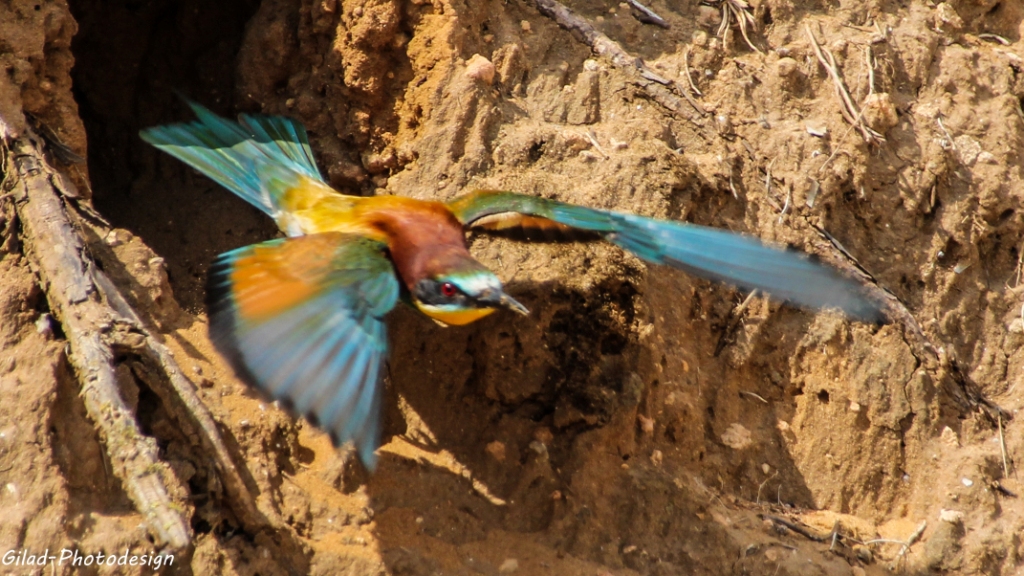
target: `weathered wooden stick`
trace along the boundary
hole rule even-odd
[[[107,339],[112,345],[141,356],[146,383],[159,395],[164,404],[189,436],[197,439],[207,453],[213,455],[213,460],[228,496],[228,502],[243,527],[252,532],[257,532],[268,525],[268,518],[257,509],[254,497],[243,480],[222,439],[212,415],[197,394],[195,384],[185,376],[168,348],[145,329],[144,324],[108,277],[100,270],[93,268],[92,272],[97,288],[107,304],[121,315],[119,322],[125,330],[112,331]],[[136,339],[123,338],[127,334],[139,334],[145,339],[139,344]]]
[[[185,376],[168,348],[147,330],[144,323],[107,275],[95,266],[57,193],[61,189],[50,179],[59,175],[48,166],[39,146],[30,138],[14,142],[19,187],[19,211],[26,222],[26,235],[39,272],[72,345],[72,361],[83,383],[96,382],[96,407],[113,406],[120,418],[126,409],[113,380],[115,352],[121,351],[139,356],[142,375],[189,438],[210,454],[226,492],[227,502],[244,528],[255,534],[271,522],[256,506],[255,499],[230,455],[211,413],[198,396],[195,385]],[[135,501],[141,512],[163,510],[163,504],[154,507],[150,501],[165,499],[151,487],[140,486],[136,492],[145,500]],[[75,339],[89,340],[85,350],[96,353],[84,357],[82,370],[77,363]],[[110,432],[102,430],[106,421],[89,412],[99,426],[110,451]],[[166,542],[182,542],[181,529],[165,536]],[[151,442],[135,429],[125,432],[140,442]],[[175,524],[161,511],[158,523],[165,526]],[[155,452],[142,458],[158,461]],[[128,411],[129,424],[134,427],[134,419]],[[146,464],[141,468],[157,470]],[[125,439],[124,433],[115,438]]]
[[[10,142],[18,180],[14,190],[17,211],[24,227],[24,242],[44,286],[53,312],[65,329],[70,349],[69,359],[82,385],[81,392],[87,412],[97,427],[113,468],[139,512],[143,514],[153,535],[170,549],[183,550],[189,545],[190,530],[183,510],[171,500],[168,485],[181,496],[186,493],[166,464],[159,460],[154,441],[141,433],[133,415],[119,393],[115,374],[113,353],[102,336],[111,329],[115,320],[111,310],[102,303],[92,280],[82,241],[71,225],[64,211],[63,203],[54,189],[46,162],[37,144],[26,136]]]

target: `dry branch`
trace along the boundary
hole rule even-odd
[[[64,327],[70,347],[68,357],[82,385],[81,392],[86,410],[98,429],[113,468],[139,512],[143,514],[153,535],[173,550],[185,549],[189,543],[189,528],[185,516],[171,500],[167,486],[176,482],[174,475],[158,458],[155,442],[142,435],[130,410],[118,392],[113,353],[102,336],[112,328],[114,320],[100,301],[92,281],[82,242],[68,220],[63,205],[51,182],[45,160],[37,145],[27,139],[17,139],[11,146],[18,181],[14,189],[18,213],[24,227],[25,244],[42,280],[53,311]],[[175,492],[184,492],[184,488],[177,484]]]
[[[651,98],[669,110],[680,114],[690,121],[699,126],[704,124],[685,107],[679,94],[701,115],[705,114],[704,110],[679,83],[663,78],[652,70],[639,58],[631,56],[616,42],[596,29],[584,19],[576,15],[564,5],[554,0],[534,0],[534,3],[542,14],[554,20],[562,27],[577,34],[593,51],[596,55],[607,58],[617,68],[630,75],[634,83],[642,87]]]
[[[903,556],[909,551],[910,547],[920,539],[927,527],[927,521],[922,521],[915,530],[915,532],[911,534],[903,545],[896,558],[898,559]]]
[[[766,520],[795,532],[815,542],[824,542],[832,537],[833,533],[826,535],[817,534],[809,528],[800,525],[796,523],[777,516],[762,513],[761,517]]]
[[[143,514],[153,535],[170,549],[179,550],[188,547],[190,532],[186,516],[170,495],[188,493],[165,464],[160,461],[154,440],[142,434],[129,407],[120,395],[116,374],[116,352],[128,348],[142,357],[148,373],[161,376],[146,380],[183,427],[211,453],[227,493],[230,505],[245,528],[255,531],[267,524],[229,455],[212,417],[196,394],[194,385],[186,378],[166,347],[145,330],[137,315],[111,281],[94,264],[62,201],[53,179],[59,175],[47,164],[40,142],[31,133],[16,140],[2,133],[2,145],[12,152],[6,175],[23,228],[23,238],[27,253],[45,289],[53,312],[62,325],[69,344],[68,358],[82,386],[81,394],[87,411],[98,430],[113,469],[139,512]]]
[[[212,415],[199,398],[194,384],[184,375],[168,348],[149,333],[131,307],[107,276],[100,270],[93,268],[93,276],[96,286],[107,304],[122,316],[118,320],[121,329],[112,331],[109,340],[111,346],[142,356],[143,379],[158,395],[190,437],[198,439],[205,452],[214,456],[214,463],[225,488],[231,506],[242,525],[253,533],[268,525],[267,519],[256,507],[254,498],[246,486],[219,433]],[[124,337],[133,334],[142,335],[144,339],[140,346],[136,338]]]
[[[865,141],[869,143],[885,142],[885,138],[879,133],[871,128],[865,123],[862,112],[853,101],[841,77],[834,55],[827,49],[821,47],[811,29],[810,25],[806,25],[805,30],[818,60],[826,70],[833,82],[835,92],[840,102],[840,109],[845,120],[860,131]]]
[[[832,235],[824,229],[812,223],[812,227],[846,258],[835,263],[847,273],[864,280],[869,297],[885,305],[887,317],[894,323],[902,327],[904,340],[915,358],[925,370],[936,373],[936,381],[945,384],[952,398],[965,412],[980,409],[996,425],[997,421],[1011,419],[1011,414],[987,398],[975,383],[971,381],[964,368],[943,347],[937,346],[931,341],[906,305],[893,293],[879,285],[877,279]]]

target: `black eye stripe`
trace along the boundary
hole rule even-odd
[[[425,304],[440,305],[447,305],[456,304],[471,305],[471,299],[458,288],[458,286],[450,282],[441,282],[431,279],[423,279],[418,282],[413,291],[416,299]],[[452,291],[447,296],[444,289],[447,284]]]

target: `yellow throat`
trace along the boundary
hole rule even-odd
[[[421,303],[417,301],[415,304],[419,310],[428,316],[446,325],[454,325],[459,326],[469,324],[494,312],[496,308],[472,308],[452,311]]]

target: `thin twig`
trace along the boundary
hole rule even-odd
[[[675,85],[678,92],[683,95],[684,98],[702,117],[708,114],[707,110],[691,95],[687,87],[676,81]]]
[[[636,0],[626,0],[630,5],[642,14],[639,20],[645,23],[651,23],[666,29],[670,28],[669,24],[663,18],[653,11]]]
[[[724,0],[721,5],[722,13],[721,23],[717,32],[717,36],[722,39],[723,44],[727,44],[728,40],[727,36],[733,19],[735,19],[737,24],[746,43],[751,49],[760,54],[764,53],[756,47],[750,39],[748,33],[748,26],[752,29],[757,30],[756,22],[753,16],[750,12],[750,5],[744,0]]]
[[[1003,469],[1004,469],[1004,477],[1008,478],[1010,474],[1004,436],[1002,418],[1001,414],[997,414],[997,421]]]
[[[780,470],[776,469],[775,474],[766,479],[759,485],[755,503],[759,505],[760,503],[760,498],[762,490],[767,483],[779,475],[779,471]]]
[[[809,529],[788,520],[776,516],[764,514],[761,517],[791,530],[815,542],[823,542],[829,539],[832,535],[825,536],[813,533]]]
[[[844,22],[845,23],[840,24],[845,27],[868,33],[872,33],[876,32],[876,29],[871,27],[866,26],[862,26]]]
[[[832,79],[835,92],[840,101],[840,110],[844,118],[860,131],[866,142],[871,143],[882,142],[886,140],[881,134],[867,126],[863,119],[863,114],[853,101],[841,77],[833,54],[828,50],[820,46],[808,23],[804,28],[817,58]]]
[[[840,534],[840,529],[841,525],[837,518],[834,523],[833,528],[831,534],[831,544],[829,549],[830,551],[834,550],[835,546],[838,541]]]
[[[895,558],[898,560],[908,552],[911,546],[919,540],[927,527],[927,520],[921,522],[915,531],[903,544],[903,546]]]
[[[592,128],[589,128],[585,133],[586,138],[589,140],[592,145],[605,159],[609,159],[609,156],[598,143],[596,136]]]
[[[683,64],[684,74],[687,80],[689,86],[693,93],[698,96],[703,96],[702,92],[697,87],[693,80],[689,66],[689,55],[692,47],[688,45],[685,50],[683,56]]]
[[[724,45],[728,46],[728,31],[730,30],[731,18],[731,13],[725,1],[721,6],[721,18],[719,27],[716,34],[722,41]]]
[[[725,0],[729,7],[733,12],[738,22],[743,37],[748,46],[753,50],[759,54],[763,54],[763,52],[755,46],[748,36],[747,29],[748,26],[756,30],[756,22],[749,10],[750,8],[749,4],[743,0]]]
[[[771,191],[772,180],[771,171],[772,167],[777,159],[775,156],[766,168],[765,184],[766,190],[766,196],[771,196]]]
[[[951,147],[954,151],[958,151],[956,144],[954,139],[950,133],[943,124],[941,116],[937,116],[936,119],[938,125],[943,132],[949,142]]]
[[[702,395],[701,378],[699,362],[696,365],[696,381],[698,389],[698,399],[700,399]]]
[[[671,111],[679,114],[698,126],[704,125],[699,118],[694,117],[683,103],[684,99],[668,86],[678,86],[678,83],[665,83],[651,79],[658,76],[641,59],[631,56],[616,42],[598,30],[584,19],[576,15],[561,3],[554,0],[533,0],[539,11],[546,16],[556,21],[560,26],[579,35],[595,54],[608,58],[614,66],[633,77],[633,82],[642,88],[653,100]]]
[[[902,540],[888,539],[874,539],[862,542],[863,545],[882,544],[897,544],[902,545],[906,544],[906,541]]]
[[[836,141],[837,146],[823,164],[819,167],[818,171],[819,173],[840,153],[850,154],[840,148],[838,144],[845,140],[847,135],[856,127],[852,125],[847,128],[845,133]]]
[[[742,315],[758,292],[760,290],[755,288],[751,291],[740,305],[741,306],[737,307],[733,313],[733,316],[738,318]]]
[[[787,194],[785,202],[781,212],[777,221],[781,224],[783,221],[785,215],[788,211],[791,203],[792,197],[792,187],[787,186]]]
[[[1003,45],[1009,45],[1012,43],[1004,37],[995,34],[989,33],[982,33],[978,35],[979,39],[995,41]]]
[[[871,46],[869,45],[865,46],[865,56],[869,77],[869,90],[868,94],[869,96],[874,94],[875,79],[873,58]]]
[[[758,400],[765,404],[769,404],[769,401],[757,394],[750,391],[742,390],[738,393],[749,396]]]
[[[1006,496],[1013,498],[1018,498],[1017,494],[1014,493],[1003,486],[998,482],[993,482],[991,485],[993,489]]]
[[[924,369],[941,371],[940,378],[951,384],[943,387],[964,412],[980,409],[995,422],[996,414],[1001,414],[1004,419],[1010,418],[1010,414],[987,398],[975,383],[967,376],[963,367],[940,347],[936,346],[925,333],[905,303],[894,294],[878,285],[876,278],[847,251],[838,240],[826,230],[812,223],[811,227],[832,244],[845,258],[832,262],[846,272],[861,277],[865,282],[866,295],[884,307],[886,319],[903,328],[903,339],[910,346],[912,353]]]

